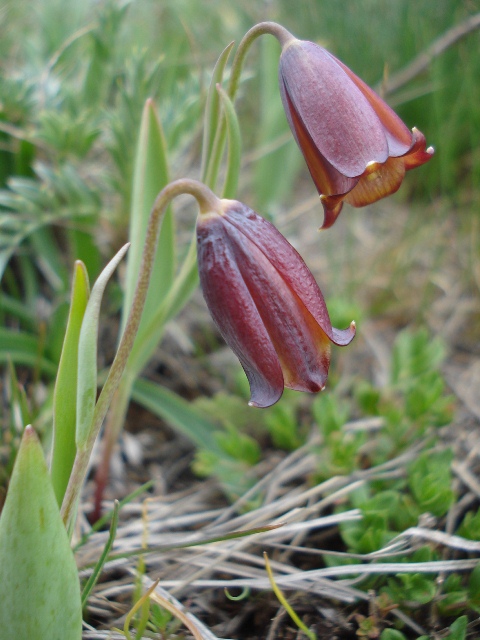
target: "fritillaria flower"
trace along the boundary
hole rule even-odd
[[[289,34],[283,39],[279,70],[280,93],[290,127],[303,155],[321,198],[324,209],[323,228],[331,227],[342,209],[343,202],[359,207],[372,203],[397,191],[403,180],[405,172],[428,161],[434,153],[432,146],[426,149],[425,136],[415,128],[411,131],[384,101],[346,66],[323,48],[311,42],[298,40]]]
[[[197,225],[198,266],[203,294],[213,318],[225,340],[240,360],[250,384],[251,396],[250,405],[266,408],[279,400],[285,387],[301,391],[318,392],[324,388],[328,375],[331,342],[346,346],[355,336],[355,323],[343,331],[332,328],[323,296],[314,278],[302,258],[274,226],[239,201],[222,200],[222,211],[200,215]]]

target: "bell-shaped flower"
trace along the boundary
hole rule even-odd
[[[279,68],[280,93],[290,127],[303,154],[322,201],[324,212],[323,228],[329,227],[334,223],[345,201],[357,208],[372,203],[397,191],[403,180],[406,171],[426,162],[433,156],[433,147],[426,148],[425,136],[415,128],[411,131],[388,105],[344,64],[323,48],[311,42],[298,40],[293,37],[284,39]]]
[[[229,200],[221,200],[223,213],[211,213],[200,215],[197,225],[198,266],[203,294],[212,316],[221,333],[242,364],[250,384],[251,396],[250,405],[266,408],[279,400],[285,387],[301,391],[318,392],[325,387],[330,361],[330,344],[347,345],[355,336],[355,323],[345,330],[332,328],[323,296],[313,276],[299,254],[273,225],[240,202]]]

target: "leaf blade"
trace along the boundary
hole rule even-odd
[[[80,640],[82,624],[80,590],[77,570],[66,531],[60,516],[56,499],[38,438],[31,427],[27,427],[23,436],[0,521],[0,565],[2,569],[2,579],[0,583],[0,628],[8,631],[8,636],[20,640]]]

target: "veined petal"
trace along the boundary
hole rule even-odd
[[[324,49],[313,43],[293,39],[286,44],[281,55],[279,73],[284,89],[315,145],[325,159],[343,175],[350,178],[361,176],[369,161],[385,162],[389,153],[384,127],[369,99],[336,59]],[[284,104],[287,114],[290,107]]]
[[[226,233],[225,224],[222,216],[214,215],[199,219],[197,226],[199,274],[204,297],[214,320],[227,343],[237,356],[248,378],[251,391],[251,406],[266,407],[275,403],[282,396],[284,384],[281,366],[273,345],[250,293],[239,270]]]
[[[397,191],[401,185],[405,174],[405,165],[404,158],[395,158],[391,157],[384,164],[370,163],[354,189],[346,195],[345,201],[354,206],[359,207],[372,203]]]
[[[240,202],[234,201],[225,201],[225,218],[254,245],[263,253],[271,264],[278,272],[283,280],[298,298],[331,341],[342,346],[348,344],[356,334],[354,325],[344,331],[333,329],[330,320],[322,292],[315,279],[300,255],[273,225]]]
[[[400,187],[405,172],[428,161],[433,156],[433,148],[426,149],[425,137],[414,128],[411,132],[394,111],[383,101],[381,97],[339,60],[321,47],[311,42],[298,40],[293,37],[284,39],[279,68],[279,81],[281,98],[290,127],[303,155],[320,196],[324,211],[322,230],[332,226],[342,209],[344,201],[356,206],[365,206],[393,193]],[[393,162],[401,157],[402,163]]]
[[[413,142],[413,138],[412,133],[397,114],[387,104],[381,97],[343,63],[334,56],[330,54],[337,62],[362,93],[371,105],[384,128],[384,132],[387,138],[389,151],[389,156],[399,156],[403,155],[409,151]]]
[[[317,392],[323,389],[327,378],[330,360],[330,341],[325,333],[274,267],[271,260],[233,224],[228,233],[231,248],[244,281],[253,299],[274,347],[280,362],[285,386],[298,391]]]
[[[333,195],[342,195],[353,189],[359,178],[355,177],[351,178],[344,175],[329,162],[322,154],[320,150],[314,141],[286,91],[283,82],[280,80],[280,90],[282,98],[289,106],[287,113],[290,126],[298,145],[304,156],[310,173],[319,193],[319,194],[328,196]]]

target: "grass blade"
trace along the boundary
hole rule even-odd
[[[85,607],[87,600],[99,577],[115,539],[118,522],[119,508],[119,502],[115,500],[109,536],[105,545],[102,553],[92,573],[84,587],[81,598],[83,608]]]
[[[233,199],[236,194],[241,164],[241,158],[242,148],[240,128],[236,112],[232,101],[228,95],[219,84],[217,90],[221,99],[227,125],[228,143],[228,152],[226,174],[225,182],[223,192],[223,197],[229,199]]]
[[[88,437],[95,405],[97,390],[97,352],[98,330],[100,307],[104,291],[108,281],[129,248],[129,244],[125,244],[117,253],[104,269],[96,281],[89,299],[84,316],[80,333],[78,353],[78,371],[76,425],[76,443],[77,449],[83,449]]]
[[[132,396],[134,400],[189,438],[197,447],[204,447],[212,451],[219,451],[219,447],[213,435],[217,428],[215,424],[208,419],[200,411],[176,394],[152,382],[142,379],[137,379],[134,384]]]
[[[202,147],[202,156],[201,171],[202,181],[206,182],[216,132],[218,128],[220,119],[220,105],[219,96],[216,88],[217,84],[221,84],[225,67],[234,44],[232,41],[223,51],[218,59],[214,69],[209,89],[205,108],[204,129],[204,133]]]

